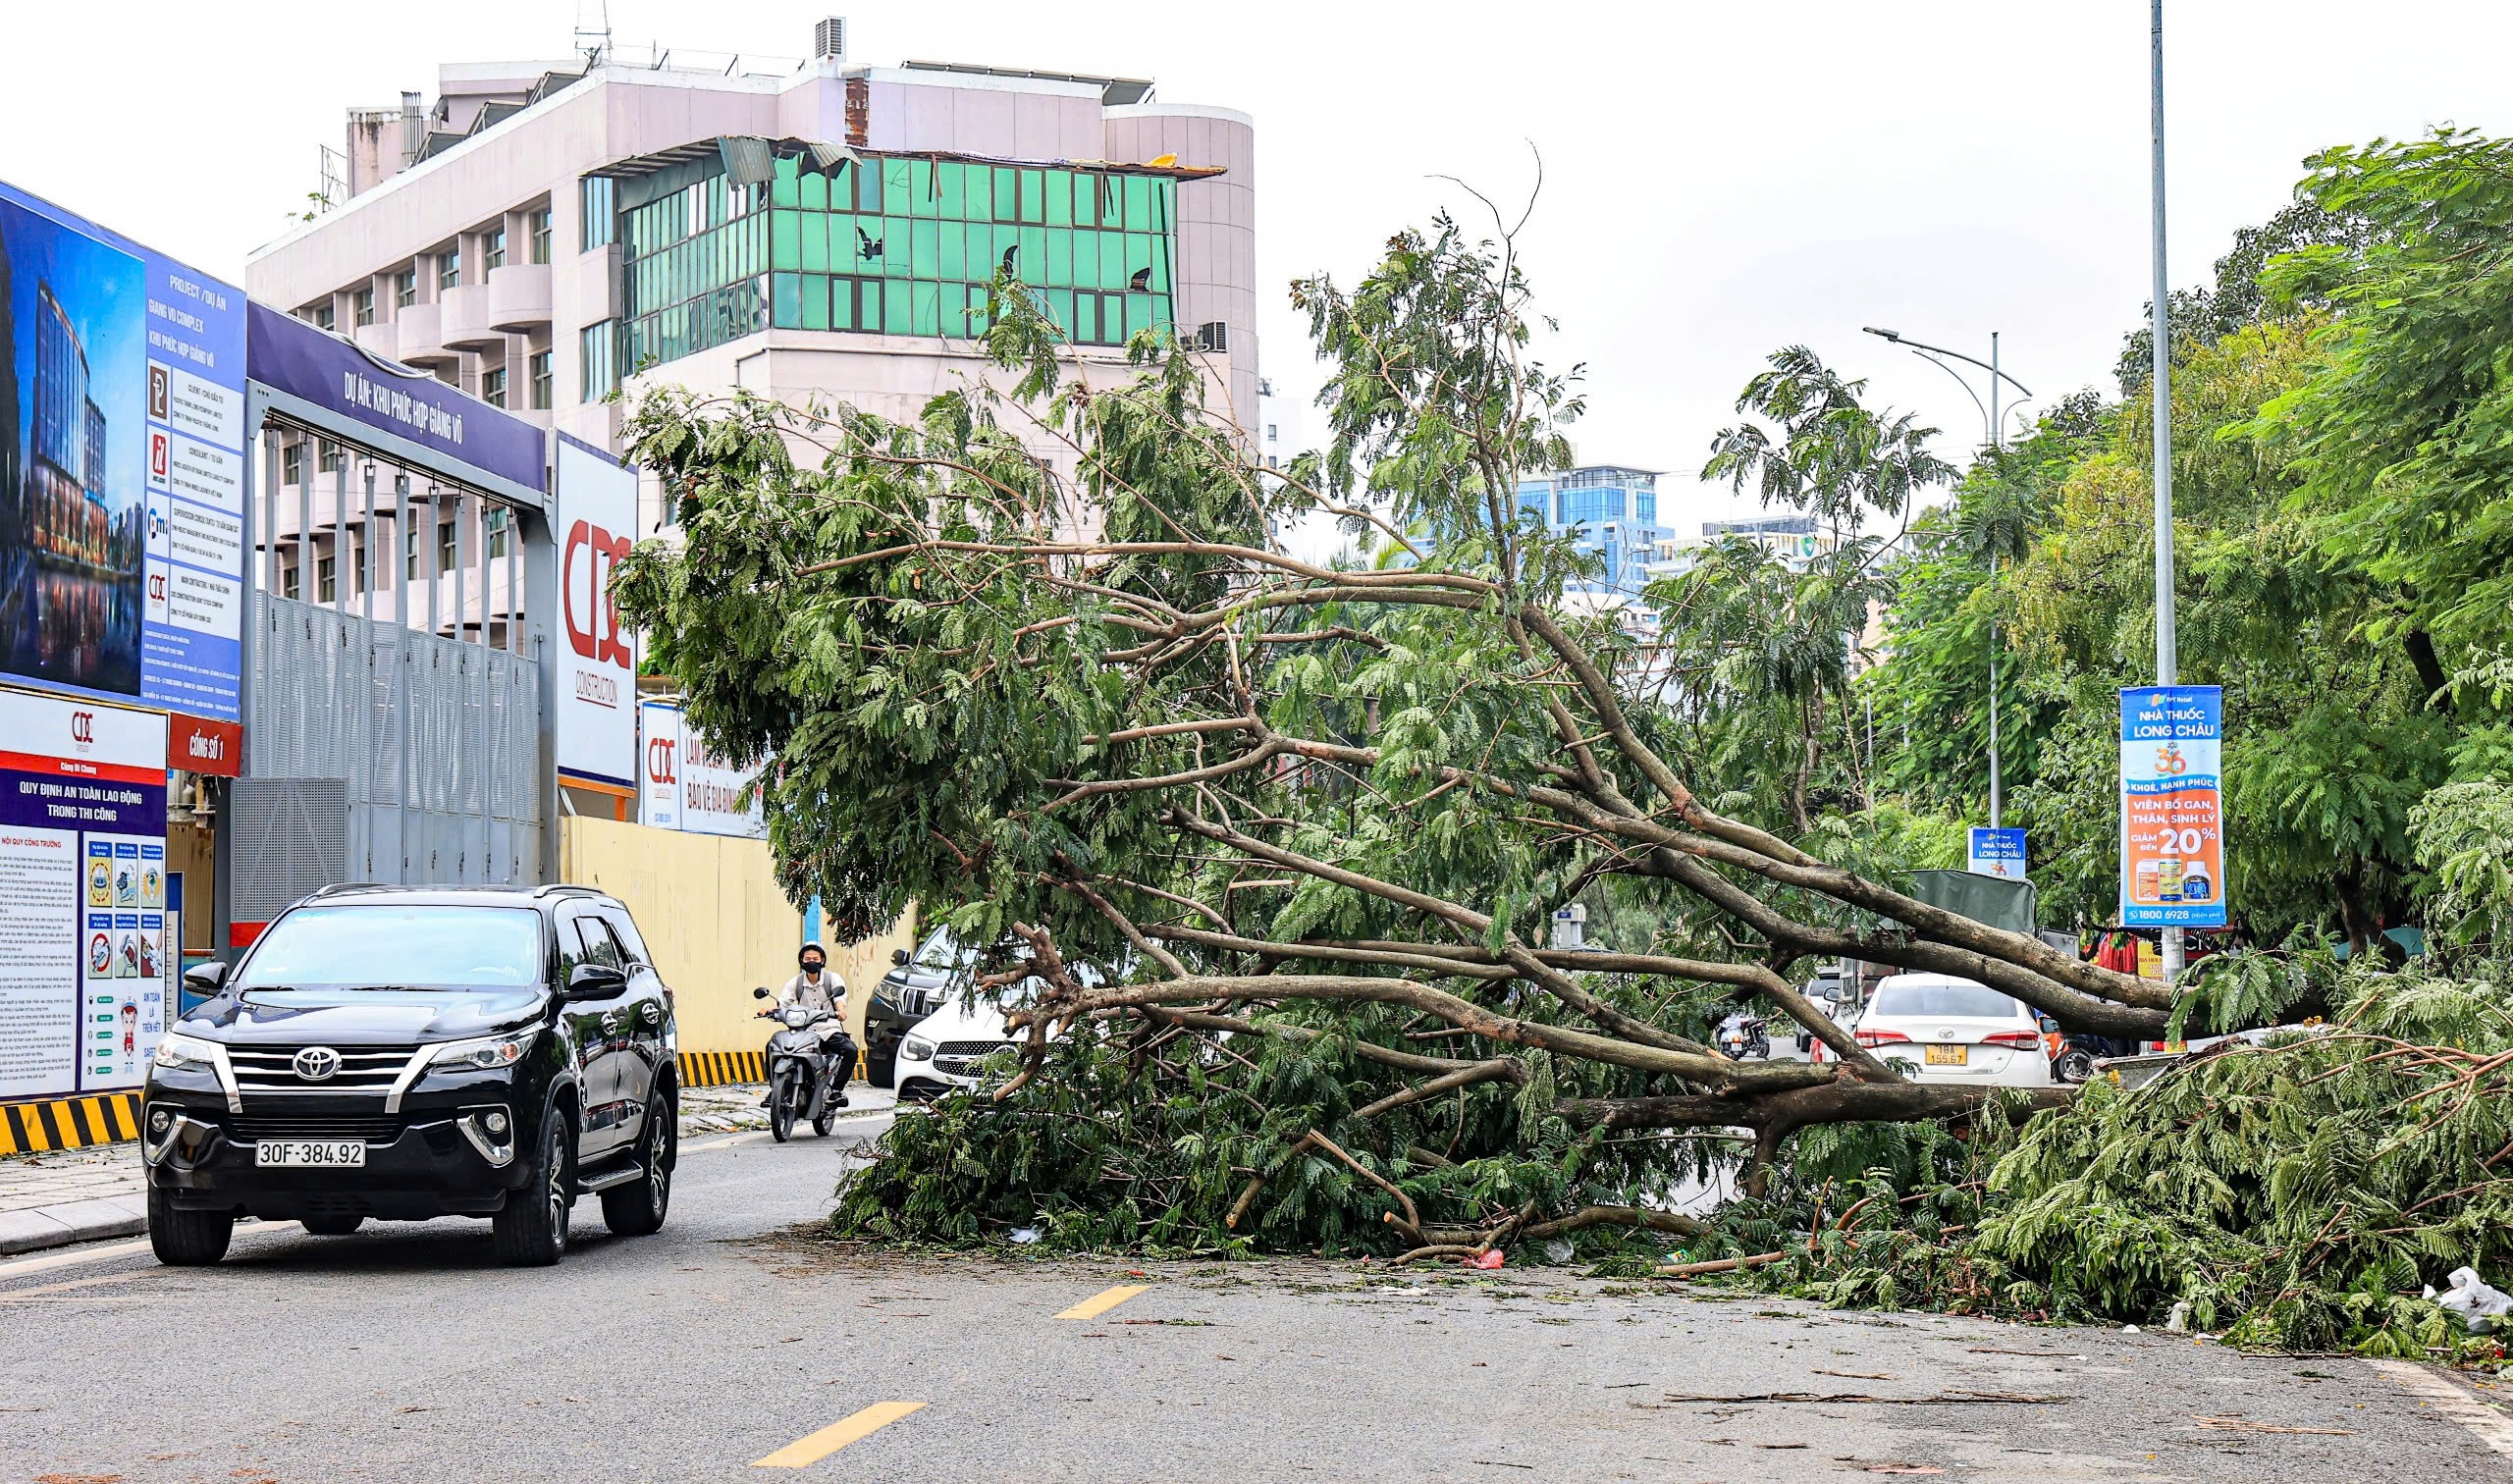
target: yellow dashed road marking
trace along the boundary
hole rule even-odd
[[[804,1468],[928,1404],[921,1402],[885,1402],[873,1404],[832,1425],[816,1432],[752,1462],[753,1467]]]
[[[1121,1285],[1107,1290],[1055,1315],[1059,1319],[1087,1320],[1092,1319],[1148,1291],[1150,1285]]]

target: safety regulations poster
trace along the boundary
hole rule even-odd
[[[2226,923],[2221,808],[2222,709],[2220,688],[2213,686],[2164,686],[2121,690],[2121,923],[2126,926],[2220,927]]]
[[[165,715],[20,691],[0,691],[0,1097],[136,1087],[163,1033],[169,986],[179,975],[179,951],[167,944]]]

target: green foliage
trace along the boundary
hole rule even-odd
[[[1766,1271],[1761,1281],[1845,1306],[1914,1304],[2016,1318],[2154,1324],[2187,1301],[2191,1326],[2244,1346],[2415,1356],[2498,1353],[2490,1342],[2473,1342],[2418,1290],[2465,1264],[2492,1277],[2513,1270],[2513,1185],[2487,1167],[2513,1140],[2513,1094],[2498,1057],[2513,1049],[2513,999],[2493,984],[2356,969],[2343,985],[2338,1026],[2254,1044],[2235,1042],[2182,1064],[2136,1091],[2095,1082],[2071,1109],[2011,1126],[1993,1116],[1976,1122],[1968,1159],[1938,1158],[1930,1178],[1911,1179],[1908,1165],[1856,1179],[1801,1166],[1796,1183],[1830,1185],[1837,1211],[1869,1195],[1845,1224],[1827,1222],[1807,1257]]]
[[[1001,1241],[1008,1230],[1037,1226],[1045,1250],[1122,1249],[1160,1254],[1305,1251],[1392,1254],[1414,1245],[1384,1221],[1400,1204],[1328,1152],[1297,1146],[1312,1129],[1408,1193],[1427,1227],[1491,1229],[1519,1211],[1586,1203],[1633,1204],[1708,1168],[1710,1145],[1675,1138],[1575,1131],[1555,1110],[1561,1098],[1628,1094],[1641,1084],[1632,1073],[1527,1052],[1524,1086],[1492,1081],[1362,1119],[1355,1111],[1418,1080],[1355,1056],[1354,1038],[1415,1052],[1417,1016],[1300,1005],[1258,1018],[1277,1034],[1203,1037],[1094,1021],[1054,1043],[1043,1072],[998,1101],[989,1093],[954,1093],[894,1123],[876,1142],[877,1157],[842,1183],[832,1228],[843,1237],[960,1246]],[[1591,1228],[1572,1240],[1591,1257],[1633,1246],[1625,1228]],[[1635,985],[1599,980],[1599,991],[1630,1007],[1642,1003]],[[1234,1228],[1229,1217],[1253,1179],[1263,1181]],[[1698,1033],[1714,1018],[1706,1000],[1684,1019]]]

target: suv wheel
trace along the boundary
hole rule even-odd
[[[209,1265],[220,1261],[230,1246],[235,1220],[231,1212],[177,1209],[170,1194],[152,1186],[146,1194],[146,1215],[149,1238],[154,1254],[162,1264],[174,1266]]]
[[[545,1120],[540,1145],[526,1184],[508,1193],[507,1202],[493,1217],[493,1247],[499,1262],[508,1265],[554,1265],[564,1255],[572,1198],[573,1151],[563,1105],[554,1105]]]
[[[633,1182],[602,1191],[600,1196],[605,1222],[615,1235],[640,1236],[656,1233],[664,1224],[668,1208],[673,1166],[676,1162],[677,1131],[676,1099],[668,1094],[649,1113],[637,1155],[642,1177]]]

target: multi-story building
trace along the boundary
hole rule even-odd
[[[1591,586],[1602,592],[1636,593],[1645,581],[1642,570],[1660,539],[1655,481],[1659,472],[1625,466],[1597,465],[1577,467],[1558,474],[1524,477],[1517,490],[1520,507],[1538,513],[1553,533],[1571,535],[1577,550],[1602,561],[1602,573]]]
[[[633,59],[605,48],[573,61],[444,66],[435,101],[349,113],[344,200],[247,260],[249,293],[541,424],[617,452],[622,408],[609,394],[654,380],[855,407],[902,420],[980,371],[989,284],[1009,269],[1068,331],[1077,359],[1102,383],[1123,375],[1123,342],[1145,329],[1169,329],[1203,357],[1214,410],[1247,426],[1257,410],[1252,121],[1226,109],[1155,101],[1150,81],[918,62],[883,68],[848,64],[838,23],[822,23],[808,62]],[[325,450],[283,455],[288,478],[325,486]],[[1050,465],[1073,465],[1056,439],[1036,428],[1027,435]],[[642,530],[666,518],[658,503],[640,512]]]

